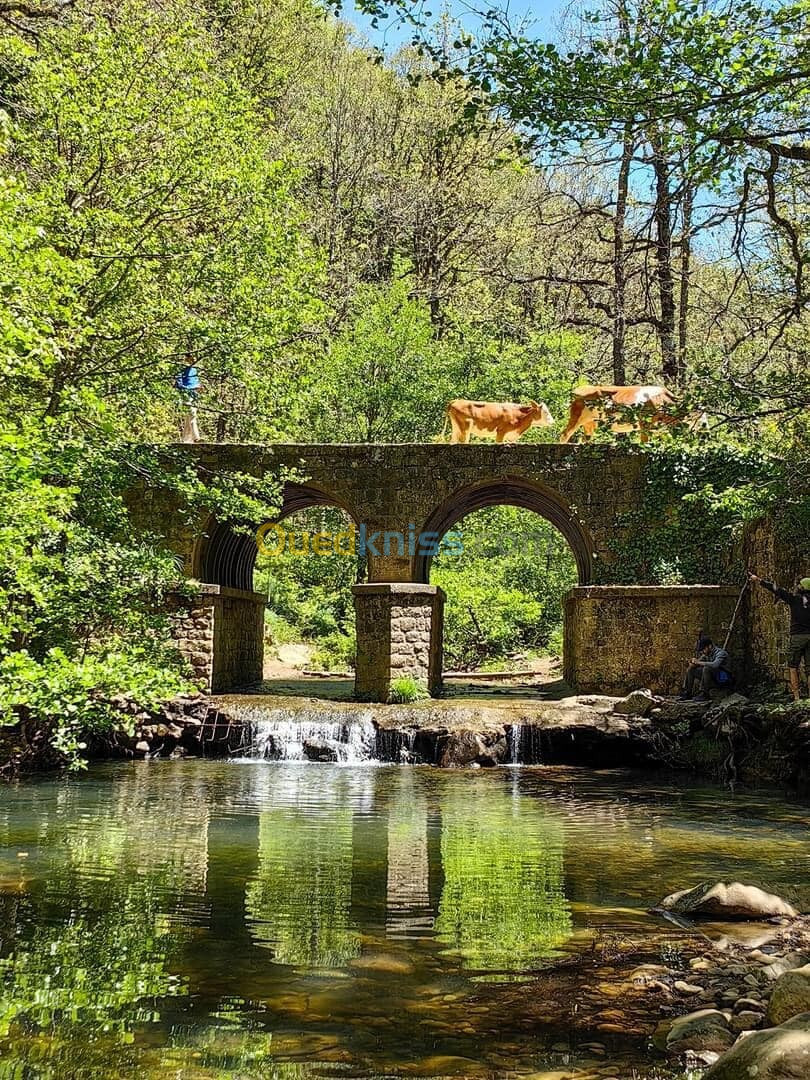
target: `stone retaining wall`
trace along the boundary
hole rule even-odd
[[[590,586],[571,589],[565,600],[564,674],[566,681],[580,692],[621,694],[638,687],[647,687],[657,693],[676,693],[682,685],[686,661],[694,654],[697,635],[702,629],[722,644],[727,632],[739,591],[732,586]],[[745,636],[739,615],[729,646],[735,670],[742,678],[744,672]]]
[[[775,600],[772,594],[755,584],[746,595],[745,616],[747,627],[746,662],[753,678],[773,682],[787,681],[787,659],[789,628],[789,613],[786,605]],[[744,558],[749,570],[786,588],[793,589],[797,579],[810,573],[810,538],[806,538],[803,543],[790,542],[781,536],[773,522],[763,519],[748,529],[744,541]]]

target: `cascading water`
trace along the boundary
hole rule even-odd
[[[346,763],[355,763],[368,761],[374,758],[376,732],[372,725],[365,723],[305,723],[286,721],[266,721],[256,729],[254,741],[254,756],[274,760],[296,761],[309,760],[334,761]]]
[[[254,708],[252,716],[246,717],[248,732],[243,756],[278,761],[327,761],[352,764],[376,760],[376,728],[370,720],[361,718],[345,721],[326,715],[285,717]]]
[[[404,763],[413,761],[414,733],[397,729],[379,728],[373,721],[370,711],[360,708],[352,711],[306,707],[285,708],[276,704],[269,706],[263,702],[249,699],[237,703],[232,698],[228,704],[228,714],[243,730],[240,746],[234,748],[236,756],[243,759],[294,762],[332,762],[344,764],[377,763]]]
[[[471,725],[482,722],[476,715],[469,718],[470,728],[460,726],[449,730],[438,717],[423,727],[403,716],[403,726],[389,726],[391,717],[378,715],[373,706],[303,700],[289,706],[277,696],[233,695],[222,701],[220,708],[234,732],[228,743],[231,754],[238,759],[286,762],[328,762],[342,764],[469,764],[468,746],[470,733],[477,730]],[[489,759],[483,764],[526,765],[540,763],[544,760],[542,731],[531,723],[505,724],[499,743],[502,749],[495,760]],[[490,742],[496,739],[489,731]]]
[[[513,765],[519,764],[520,756],[520,749],[522,730],[522,725],[518,724],[513,724],[507,728],[508,764]]]
[[[376,732],[376,756],[379,761],[394,763],[412,763],[420,759],[415,751],[416,732],[407,730],[378,728]]]
[[[512,724],[507,729],[507,765],[529,765],[542,764],[544,759],[543,750],[543,732],[541,727],[529,724]]]

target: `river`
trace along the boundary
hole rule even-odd
[[[574,1067],[596,1069],[606,1053],[566,1021],[529,1019],[521,997],[532,998],[538,976],[606,941],[634,939],[663,959],[677,930],[646,911],[665,894],[709,878],[751,880],[810,909],[808,806],[769,792],[728,792],[661,776],[558,768],[509,768],[445,771],[422,767],[215,761],[177,761],[95,766],[82,776],[21,782],[0,790],[0,978],[0,1077],[299,1078],[314,1076],[561,1076]],[[608,1057],[643,1066],[638,1044],[619,1035],[603,1037]]]

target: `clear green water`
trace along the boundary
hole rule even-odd
[[[0,790],[0,1052],[0,1078],[154,1076],[177,1078],[439,1075],[538,1075],[561,1064],[550,1048],[560,1030],[527,1021],[518,984],[562,957],[611,936],[645,939],[662,950],[671,931],[645,910],[667,892],[712,877],[756,881],[810,909],[808,806],[767,795],[680,787],[658,777],[552,769],[441,772],[428,769],[195,762],[96,767],[80,778],[28,782]],[[617,1036],[610,1052],[628,1050]]]

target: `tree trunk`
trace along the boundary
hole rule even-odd
[[[626,279],[624,262],[625,254],[625,229],[630,168],[634,148],[630,123],[625,123],[617,187],[616,211],[614,222],[613,263],[614,292],[612,340],[613,382],[617,385],[624,385],[626,381],[625,350],[626,317],[625,306]]]
[[[54,376],[52,383],[50,392],[45,410],[43,414],[44,418],[54,418],[60,410],[62,399],[67,383],[67,377],[64,368],[59,368]]]
[[[655,205],[654,210],[656,269],[659,296],[660,318],[658,329],[662,361],[662,369],[664,378],[678,384],[682,379],[677,355],[675,334],[676,312],[672,255],[671,196],[668,163],[664,153],[663,140],[658,132],[652,131],[649,136],[653,155],[652,160],[655,177]]]
[[[682,379],[686,366],[687,333],[688,335],[687,321],[689,306],[690,265],[691,253],[691,234],[694,197],[694,186],[687,180],[685,184],[682,211],[682,221],[679,303],[678,324],[678,355],[679,373]]]

